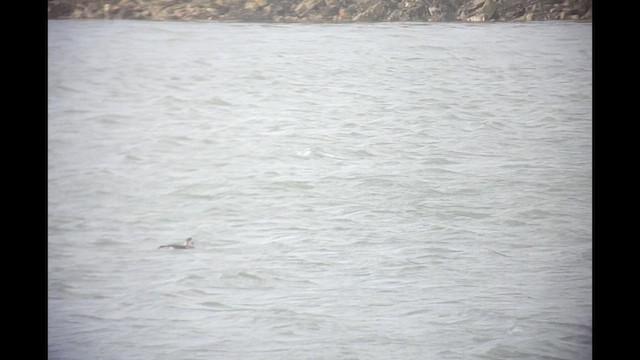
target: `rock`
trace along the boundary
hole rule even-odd
[[[302,17],[306,15],[312,10],[322,3],[324,3],[324,0],[304,0],[297,6],[296,6],[295,10],[294,10],[297,15]]]
[[[493,0],[465,0],[462,4],[457,7],[457,19],[464,21],[471,21],[473,22],[484,21],[483,18],[486,18],[484,11],[490,4],[489,3]]]
[[[354,21],[380,21],[382,16],[385,11],[385,5],[384,1],[380,0],[372,6],[364,11],[360,13],[353,18]]]
[[[262,7],[255,2],[253,1],[249,1],[247,2],[246,2],[243,8],[245,9],[243,10],[255,11],[261,8]]]
[[[340,1],[338,0],[325,0],[325,5],[328,7],[340,7],[342,5]]]
[[[442,21],[444,17],[443,16],[439,7],[435,6],[428,6],[427,5],[426,10],[428,13],[428,21]]]
[[[345,9],[345,13],[349,19],[353,20],[353,19],[358,12],[358,6],[355,4],[351,4]]]
[[[483,14],[479,14],[470,17],[466,19],[466,21],[471,22],[484,22],[485,20],[485,15]]]
[[[496,11],[498,7],[497,3],[493,0],[488,0],[486,1],[485,1],[483,6],[480,11],[484,14],[484,17],[485,21],[493,19],[496,14]]]
[[[166,20],[219,20],[304,22],[308,21],[327,22],[350,21],[476,21],[519,21],[567,19],[592,20],[592,0],[586,0],[107,0],[48,0],[48,18],[53,19],[76,18],[90,18]]]
[[[397,9],[393,11],[392,12],[387,18],[387,21],[393,22],[396,21],[400,21],[402,15],[402,11],[401,9]]]
[[[323,15],[328,18],[332,18],[334,16],[338,15],[340,8],[338,5],[333,5],[335,6],[325,6],[323,11],[322,12]]]
[[[573,9],[569,8],[570,9],[565,9],[564,13],[566,17],[567,16],[574,15],[578,15],[578,11],[579,12],[577,9]]]
[[[70,16],[74,11],[74,7],[72,4],[64,2],[58,0],[48,1],[48,18],[52,19],[59,18],[66,18]]]

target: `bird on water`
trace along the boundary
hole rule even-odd
[[[184,244],[171,244],[159,246],[158,249],[166,248],[179,249],[189,249],[194,247],[192,238],[190,237],[185,240]]]

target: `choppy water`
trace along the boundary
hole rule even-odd
[[[49,145],[49,252],[48,351],[52,359],[589,359],[592,347],[591,114],[591,23],[270,25],[263,24],[108,21],[49,21]],[[197,248],[185,251],[156,249],[161,244],[180,242],[191,235]]]

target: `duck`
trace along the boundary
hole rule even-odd
[[[190,237],[185,240],[184,244],[171,244],[159,246],[158,249],[166,248],[179,249],[189,249],[194,247],[193,245],[193,241],[191,237]]]

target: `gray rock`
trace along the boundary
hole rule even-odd
[[[324,0],[305,0],[300,3],[300,4],[296,6],[295,10],[294,10],[297,15],[302,17],[307,15],[310,11],[315,9],[317,7],[322,3],[324,3]]]
[[[380,21],[382,16],[385,12],[386,8],[385,2],[380,0],[364,11],[360,13],[353,18],[354,21]]]
[[[484,14],[484,17],[485,21],[493,19],[496,14],[496,12],[498,8],[498,4],[493,0],[486,0],[480,11],[480,12]]]
[[[48,0],[48,17],[52,19],[63,18],[99,18],[122,19],[173,20],[226,20],[303,22],[308,21],[333,22],[340,21],[518,21],[569,19],[592,20],[592,0],[108,0]]]

